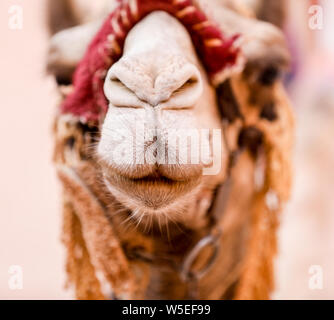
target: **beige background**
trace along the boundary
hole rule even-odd
[[[38,299],[63,298],[67,296],[62,289],[64,281],[63,262],[63,251],[59,240],[61,224],[57,181],[51,161],[52,155],[52,116],[55,108],[56,94],[52,80],[46,77],[44,67],[47,39],[46,29],[43,22],[43,0],[0,0],[0,97],[1,115],[0,134],[1,138],[0,198],[0,298],[21,298]],[[23,5],[24,23],[22,30],[10,30],[8,26],[8,10],[11,4],[19,4]],[[11,291],[8,286],[9,273],[8,268],[12,265],[20,265],[23,269],[23,290]]]
[[[1,139],[0,174],[0,299],[24,298],[29,299],[50,299],[71,298],[71,293],[63,290],[65,278],[64,267],[64,252],[60,243],[61,218],[59,204],[59,189],[52,164],[52,119],[57,99],[55,87],[52,80],[45,75],[44,68],[47,43],[46,28],[44,24],[44,0],[0,0],[0,105],[1,109],[0,132]],[[333,168],[334,158],[333,142],[334,130],[334,96],[328,96],[329,92],[334,92],[332,85],[327,82],[319,83],[319,79],[325,79],[322,73],[331,69],[328,56],[305,47],[305,69],[300,75],[292,91],[292,97],[295,102],[298,122],[296,152],[296,176],[292,200],[282,218],[282,227],[280,231],[280,255],[277,261],[277,290],[274,297],[291,299],[318,298],[334,298],[334,220],[333,216],[334,204],[333,188],[334,184]],[[22,4],[24,11],[24,23],[23,30],[15,31],[8,28],[8,8],[14,4]],[[310,276],[308,272],[311,265],[320,265],[324,273],[324,288],[320,290],[309,290],[308,283]],[[23,290],[10,290],[8,285],[9,275],[8,270],[11,265],[20,265],[23,270]],[[302,21],[307,19],[295,7],[294,14],[295,20]]]

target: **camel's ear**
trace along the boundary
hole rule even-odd
[[[217,1],[220,5],[230,9],[242,15],[249,17],[255,17],[260,20],[264,21],[269,22],[282,29],[286,16],[286,0],[209,0],[212,1]]]
[[[118,4],[118,0],[101,0],[97,1],[85,0],[47,0],[46,8],[46,12],[48,28],[51,35],[59,32],[62,30],[87,23],[108,15]]]
[[[287,1],[285,0],[257,0],[257,6],[255,7],[256,13],[257,18],[263,21],[266,21],[271,23],[275,25],[280,28],[282,28],[284,24],[286,18],[287,12]],[[251,3],[253,1],[246,0],[246,2],[250,2]]]
[[[240,34],[240,44],[245,60],[245,73],[251,81],[259,82],[266,86],[272,84],[285,69],[287,69],[290,63],[290,54],[282,31],[271,23],[261,21],[255,18],[255,12],[253,17],[246,13],[240,11],[235,4],[243,1],[233,2],[233,7],[230,0],[214,0],[210,1],[200,0],[195,0],[202,10],[218,24],[224,34],[228,36],[236,34]]]
[[[67,84],[71,83],[73,73],[77,65],[82,58],[89,44],[99,29],[103,21],[102,18],[101,20],[63,30],[57,33],[51,38],[47,58],[47,71],[54,76],[59,84]]]
[[[275,26],[269,23],[256,20],[249,20],[249,30],[244,35],[244,40],[242,47],[244,53],[247,61],[245,72],[246,75],[251,75],[251,80],[258,81],[264,85],[270,85],[277,79],[280,74],[289,68],[291,58],[283,32]]]

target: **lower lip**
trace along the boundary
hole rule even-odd
[[[182,182],[173,180],[166,178],[149,178],[133,179],[125,177],[114,172],[106,172],[104,175],[105,184],[111,193],[120,194],[126,202],[131,198],[130,203],[136,207],[136,205],[143,205],[148,208],[156,210],[172,203],[177,199],[181,198],[199,185],[201,180],[199,179],[195,179]],[[127,205],[129,205],[128,201]]]

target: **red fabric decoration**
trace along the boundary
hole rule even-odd
[[[158,10],[163,10],[177,18],[188,30],[198,54],[208,74],[212,79],[222,72],[236,65],[239,49],[233,46],[234,42],[238,36],[226,39],[217,26],[209,21],[201,10],[194,6],[192,0],[120,0],[118,6],[108,17],[100,30],[91,43],[84,57],[78,66],[73,78],[74,90],[66,99],[61,107],[61,112],[79,116],[82,122],[97,122],[107,111],[108,103],[103,91],[104,79],[109,68],[121,57],[125,38],[132,27],[149,13]]]

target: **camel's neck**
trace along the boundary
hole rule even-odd
[[[205,192],[202,190],[194,200],[192,205],[185,208],[178,214],[184,218],[177,221],[156,215],[148,214],[136,218],[136,213],[130,211],[124,206],[118,203],[117,205],[118,211],[110,211],[112,225],[119,240],[126,256],[134,269],[147,270],[149,277],[145,298],[162,299],[181,299],[190,298],[188,283],[181,279],[180,272],[185,261],[186,256],[191,252],[200,241],[209,235],[215,226],[215,222],[210,211],[211,203],[213,196],[213,192]],[[205,265],[209,259],[206,255],[199,260]],[[204,207],[203,201],[207,201]]]

